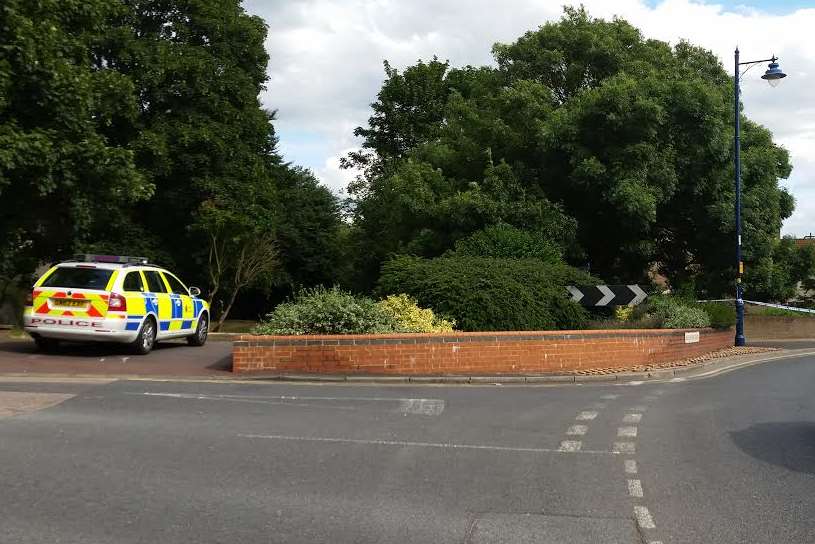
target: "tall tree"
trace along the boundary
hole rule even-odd
[[[733,265],[732,102],[732,82],[714,54],[686,43],[675,45],[644,39],[637,29],[621,19],[606,21],[590,17],[583,9],[567,8],[563,18],[522,36],[513,44],[493,46],[497,67],[455,69],[437,61],[408,68],[401,74],[389,68],[368,126],[356,130],[364,138],[362,151],[349,156],[346,163],[363,171],[353,188],[358,235],[379,250],[372,252],[380,261],[387,253],[404,252],[434,256],[452,247],[456,240],[487,225],[504,222],[558,242],[574,265],[587,265],[605,280],[639,281],[656,266],[676,285],[693,281],[700,289],[718,293],[727,288]],[[769,131],[745,119],[743,146],[745,201],[745,252],[749,265],[772,257],[781,223],[793,211],[793,199],[777,182],[790,174],[787,152],[773,143]],[[366,270],[375,275],[375,262]]]
[[[122,5],[104,0],[6,0],[0,10],[0,274],[8,278],[32,272],[38,263],[66,256],[83,245],[94,241],[95,234],[135,203],[151,197],[155,186],[136,168],[133,151],[112,135],[113,128],[134,121],[138,108],[132,81],[112,67],[98,61],[94,54],[95,47],[110,30],[110,20],[126,11]]]

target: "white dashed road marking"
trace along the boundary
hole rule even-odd
[[[636,444],[632,442],[614,442],[612,451],[617,453],[621,453],[632,454],[636,453]]]
[[[628,474],[637,474],[638,470],[637,463],[635,460],[625,460],[624,465],[625,463],[625,472]]]
[[[632,381],[628,383],[630,384],[628,385],[634,386],[638,386],[643,384],[645,382],[641,381]]]
[[[571,435],[580,436],[585,435],[588,430],[588,426],[584,425],[573,425],[567,430],[566,434]]]
[[[642,418],[642,414],[640,413],[629,413],[624,416],[623,421],[625,423],[638,423],[640,422]]]
[[[618,398],[620,396],[616,394],[608,394],[602,396],[601,399],[606,400],[614,400]]]
[[[577,452],[581,450],[582,446],[582,441],[572,441],[566,440],[568,441],[562,441],[557,451],[564,452]]]
[[[633,426],[629,426],[625,427],[618,427],[617,437],[628,438],[633,438],[637,437],[638,431],[637,427]]]
[[[686,378],[678,377],[670,380],[670,383],[678,383],[686,381]]]
[[[638,405],[640,406],[636,406],[629,408],[628,412],[640,412],[638,413],[644,412],[647,410],[647,406]]]
[[[597,417],[598,413],[595,411],[582,411],[584,412],[580,412],[576,418],[576,420],[583,421],[588,421],[593,420]]]
[[[643,498],[643,491],[640,479],[629,479],[627,483],[628,483],[628,487],[629,495],[636,498]]]
[[[596,450],[583,450],[581,442],[575,442],[581,446],[574,450],[567,451],[559,449],[503,446],[497,445],[420,442],[391,440],[358,439],[338,437],[314,437],[283,435],[238,434],[238,438],[290,441],[319,442],[326,443],[400,447],[415,447],[464,450],[480,450],[525,453],[558,454],[570,453],[575,454],[615,455],[619,452]]]
[[[641,506],[634,506],[634,515],[636,519],[639,526],[644,529],[654,529],[655,525],[652,517],[647,507]]]

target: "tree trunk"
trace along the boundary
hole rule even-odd
[[[230,311],[236,299],[237,295],[239,291],[243,286],[237,286],[233,291],[231,295],[228,303],[219,317],[218,321],[214,329],[215,332],[221,331],[220,330]]]

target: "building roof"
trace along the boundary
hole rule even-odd
[[[815,236],[811,232],[809,235],[802,237],[804,238],[796,239],[795,242],[797,247],[811,246],[815,246]]]

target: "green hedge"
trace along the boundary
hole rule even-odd
[[[459,329],[467,331],[529,330],[569,329],[582,328],[589,318],[588,312],[579,305],[570,301],[565,286],[571,284],[590,284],[596,281],[587,274],[561,263],[546,263],[536,259],[506,259],[452,255],[433,259],[405,256],[396,257],[384,264],[378,286],[379,294],[406,293],[417,299],[420,305],[432,307],[436,312],[454,319]]]
[[[710,326],[717,329],[728,329],[734,326],[736,322],[736,312],[733,304],[717,303],[703,303],[698,306],[706,312],[710,319]]]

